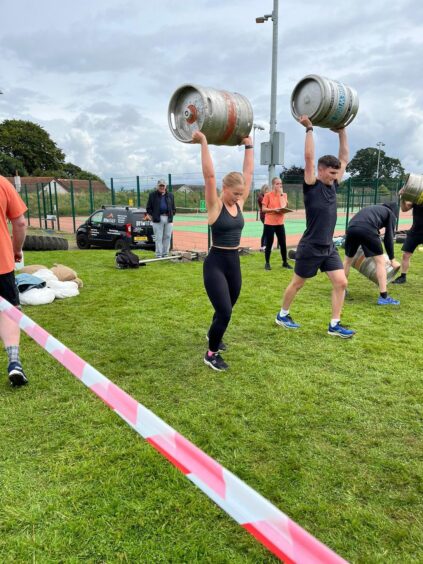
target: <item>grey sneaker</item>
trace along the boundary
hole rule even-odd
[[[219,353],[215,353],[210,356],[209,357],[208,352],[206,352],[204,359],[204,363],[210,367],[214,370],[219,371],[224,371],[228,369],[229,368],[228,366],[220,355]]]

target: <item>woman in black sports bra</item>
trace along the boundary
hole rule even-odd
[[[205,184],[205,196],[208,213],[208,223],[211,229],[212,237],[212,246],[204,263],[203,277],[206,291],[215,311],[208,334],[209,348],[204,357],[204,363],[215,370],[222,371],[229,368],[219,353],[227,349],[222,340],[223,336],[230,321],[232,310],[239,296],[242,284],[239,257],[239,251],[241,232],[244,226],[244,220],[242,212],[243,206],[248,197],[253,177],[254,159],[252,142],[250,137],[245,138],[239,143],[245,146],[245,151],[242,175],[238,172],[231,172],[223,178],[222,192],[219,198],[213,163],[206,138],[202,132],[198,131],[193,134],[193,141],[201,144],[201,152],[202,168]]]

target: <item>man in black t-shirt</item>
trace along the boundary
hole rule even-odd
[[[386,262],[379,233],[381,229],[385,228],[384,245],[392,266],[398,269],[401,265],[394,259],[394,237],[398,212],[398,205],[393,202],[388,204],[378,204],[365,207],[358,211],[350,221],[346,232],[344,270],[347,278],[355,255],[360,245],[366,258],[372,257],[375,262],[380,295],[377,301],[377,305],[400,305],[399,301],[392,298],[387,292],[387,279]]]
[[[403,255],[401,265],[401,274],[397,279],[393,281],[393,284],[404,284],[406,281],[406,276],[409,268],[411,256],[418,245],[423,244],[423,205],[420,205],[401,199],[401,210],[405,212],[412,209],[413,215],[413,221],[411,229],[408,231],[406,239],[402,247]],[[398,193],[402,196],[402,190]]]
[[[343,269],[343,264],[333,243],[333,236],[337,218],[336,190],[348,164],[349,154],[346,129],[334,130],[339,136],[339,157],[328,155],[318,159],[317,178],[315,168],[315,151],[312,121],[306,116],[301,116],[299,121],[306,129],[305,152],[305,168],[303,190],[306,215],[306,229],[297,248],[295,269],[293,277],[283,296],[282,307],[276,318],[276,323],[289,329],[296,329],[300,326],[293,321],[289,313],[289,308],[297,293],[303,286],[308,278],[314,277],[319,269],[327,274],[332,284],[332,318],[329,324],[328,335],[351,338],[356,332],[341,326],[340,317],[348,282]]]

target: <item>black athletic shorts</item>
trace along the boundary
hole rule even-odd
[[[405,252],[410,253],[412,254],[417,247],[418,245],[423,244],[423,233],[414,233],[410,230],[407,234],[406,238],[402,247],[402,251]]]
[[[17,306],[20,304],[19,299],[19,294],[15,279],[14,272],[12,272],[0,275],[0,296],[7,300],[10,303],[15,306]]]
[[[370,257],[383,255],[383,247],[379,235],[373,231],[357,225],[355,226],[348,227],[346,234],[345,247],[345,255],[350,258],[354,257],[360,245],[362,246],[365,257]]]
[[[319,269],[323,272],[335,271],[336,270],[343,270],[343,264],[336,248],[334,245],[317,245],[307,242],[300,242],[296,252],[295,267],[294,272],[302,278],[310,278],[315,276]]]

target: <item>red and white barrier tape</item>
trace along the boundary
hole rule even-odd
[[[33,339],[101,399],[129,425],[181,471],[210,498],[275,555],[285,562],[300,564],[338,564],[347,562],[316,539],[258,493],[181,435],[152,412],[134,399],[16,308],[0,296],[0,311],[18,324],[23,331]]]

